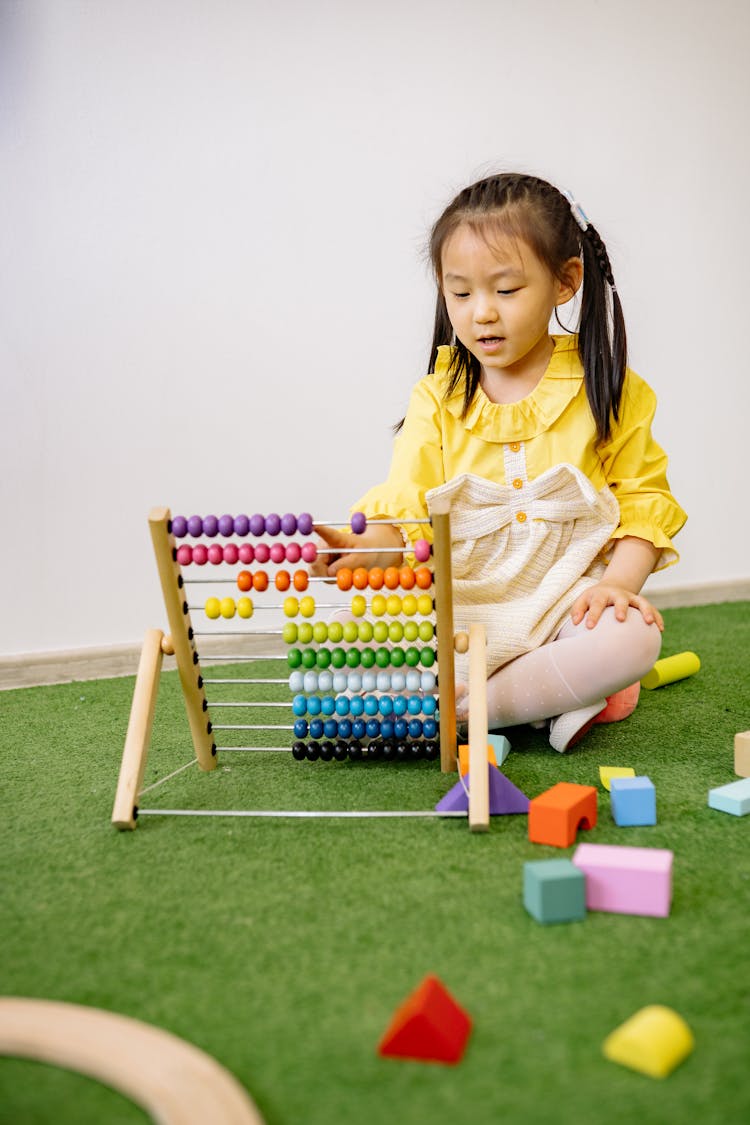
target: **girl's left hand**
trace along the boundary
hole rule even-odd
[[[571,611],[571,618],[574,624],[578,624],[586,617],[586,628],[594,628],[606,606],[614,606],[616,620],[624,621],[629,606],[639,610],[647,624],[655,623],[660,631],[664,630],[663,618],[657,609],[644,597],[617,585],[599,583],[588,588],[576,599]]]

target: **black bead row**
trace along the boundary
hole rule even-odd
[[[292,747],[292,756],[299,761],[346,761],[397,761],[434,760],[439,757],[439,743],[435,740],[390,740],[374,739],[365,745],[358,739],[346,740],[337,740],[310,741],[296,740]]]

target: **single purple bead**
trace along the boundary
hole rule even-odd
[[[248,534],[250,525],[249,517],[245,514],[240,514],[235,517],[234,522],[234,534],[240,537],[244,537]]]
[[[279,534],[281,527],[281,519],[279,515],[275,513],[271,513],[266,516],[265,524],[266,534],[273,536],[275,536]]]
[[[250,533],[254,536],[262,536],[265,532],[265,519],[263,515],[259,514],[254,514],[250,519],[250,525],[249,523]]]
[[[225,514],[220,517],[218,521],[218,531],[221,536],[228,537],[233,535],[234,531],[234,519],[230,514]]]
[[[299,515],[297,519],[297,529],[300,534],[305,536],[311,534],[313,527],[313,518],[309,513],[305,512]]]
[[[203,528],[203,522],[201,516],[193,515],[187,520],[187,528],[188,534],[192,537],[198,537],[202,534]]]
[[[175,538],[183,538],[187,533],[187,521],[184,516],[179,515],[172,518],[172,533]]]
[[[297,530],[297,517],[291,513],[285,513],[281,519],[281,529],[284,534],[288,536],[294,535]]]
[[[361,534],[365,531],[367,523],[364,513],[360,512],[356,512],[352,514],[351,523],[351,529],[354,534]]]
[[[203,534],[209,537],[214,537],[218,531],[218,520],[216,516],[212,515],[206,515],[203,520]]]

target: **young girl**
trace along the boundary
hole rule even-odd
[[[341,566],[392,566],[397,555],[378,552],[429,536],[428,513],[435,496],[450,495],[456,629],[481,620],[488,630],[488,720],[491,728],[548,720],[550,745],[562,753],[598,718],[621,717],[636,705],[638,680],[652,667],[661,646],[662,617],[640,591],[649,574],[678,560],[671,541],[687,518],[668,489],[665,454],[650,435],[656,396],[626,365],[626,339],[622,311],[605,245],[577,203],[547,182],[528,175],[504,174],[488,177],[459,193],[431,231],[430,252],[438,290],[430,372],[417,384],[396,439],[389,477],[355,505],[368,516],[368,528],[356,541],[369,555],[332,554],[322,557],[326,573],[333,577]],[[550,317],[580,291],[579,334],[549,336]],[[338,549],[354,546],[356,537],[330,528],[318,528],[325,542]],[[459,681],[458,720],[466,716],[467,698]]]

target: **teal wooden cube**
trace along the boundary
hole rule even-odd
[[[585,875],[569,858],[525,862],[523,876],[523,901],[525,909],[541,924],[557,923],[582,920],[586,915]]]
[[[616,824],[620,826],[638,826],[653,825],[657,824],[655,787],[649,778],[645,776],[612,778],[610,788],[612,813]]]

